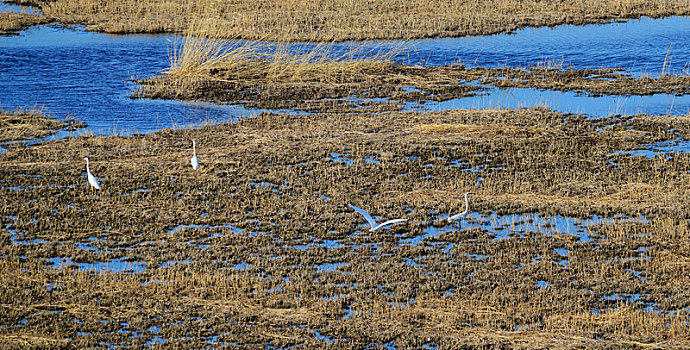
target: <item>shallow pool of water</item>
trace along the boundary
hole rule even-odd
[[[26,14],[30,14],[43,15],[40,9],[30,6],[22,6],[0,2],[0,13],[13,13]]]
[[[685,115],[690,113],[690,95],[679,96],[664,94],[659,94],[647,96],[622,96],[606,95],[598,97],[593,97],[582,93],[532,89],[533,88],[509,88],[503,89],[491,88],[478,95],[440,102],[430,101],[423,103],[408,103],[404,110],[438,111],[460,109],[506,109],[529,108],[544,106],[559,112],[566,113],[586,114],[591,117],[601,118],[616,115],[648,114],[653,115]]]

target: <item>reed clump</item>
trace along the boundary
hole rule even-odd
[[[204,34],[214,38],[238,38],[250,40],[329,42],[334,41],[380,39],[401,39],[509,33],[526,26],[553,26],[563,24],[578,24],[599,23],[616,19],[638,18],[642,16],[657,17],[690,14],[690,8],[686,1],[672,0],[643,1],[639,0],[589,0],[585,1],[567,0],[547,2],[535,0],[525,1],[510,0],[452,1],[385,1],[381,0],[359,1],[324,0],[306,3],[291,0],[269,1],[246,1],[226,2],[213,0],[195,1],[140,1],[130,0],[114,3],[89,0],[58,0],[42,3],[42,9],[46,16],[68,24],[86,24],[91,30],[115,33],[153,33],[164,32],[181,33],[186,31],[193,22],[203,21]]]
[[[227,42],[186,36],[180,48],[174,47],[170,50],[171,66],[169,70],[156,77],[138,80],[139,86],[133,97],[177,99],[195,99],[226,103],[241,103],[252,107],[271,108],[295,108],[303,110],[318,111],[359,108],[372,104],[368,99],[385,99],[374,104],[380,106],[402,101],[431,100],[441,100],[472,95],[477,88],[459,84],[463,71],[452,68],[430,68],[396,65],[391,58],[402,49],[370,47],[363,45],[354,45],[342,52],[337,52],[329,45],[305,45],[298,47],[282,44],[274,45],[265,43],[235,41]]]
[[[40,110],[36,109],[34,110],[14,110],[12,111],[0,110],[0,142],[18,141],[22,141],[45,137],[54,133],[55,131],[64,129],[69,130],[85,127],[84,123],[71,119],[63,121],[57,120]]]
[[[264,114],[235,123],[125,137],[80,137],[9,150],[0,157],[0,340],[9,346],[59,347],[176,346],[194,348],[213,346],[362,348],[373,345],[402,348],[523,347],[624,349],[641,345],[669,350],[690,347],[687,282],[690,251],[688,205],[690,155],[679,151],[648,157],[632,153],[650,144],[690,137],[689,117],[626,116],[594,120],[543,109],[518,110],[463,110],[434,113],[329,113],[310,115]],[[408,224],[369,234],[361,216],[348,208],[348,202],[387,218],[407,217]],[[444,213],[462,211],[462,193],[473,190],[470,216],[455,226],[446,225]],[[90,158],[91,172],[101,179],[102,191],[91,190],[85,178],[84,155]],[[200,169],[194,172],[189,165],[192,139],[196,140]]]
[[[14,33],[35,25],[39,25],[49,23],[50,21],[43,17],[37,15],[31,14],[7,13],[0,13],[0,35],[6,35]]]

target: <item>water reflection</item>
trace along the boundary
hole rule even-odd
[[[511,35],[500,35],[454,38],[416,40],[410,42],[411,52],[409,56],[411,62],[419,64],[444,65],[460,61],[470,66],[485,66],[489,67],[506,66],[510,67],[536,65],[547,60],[564,63],[578,69],[587,68],[610,68],[619,67],[632,73],[657,75],[661,72],[667,52],[672,57],[670,70],[679,73],[686,69],[690,61],[690,38],[687,34],[690,29],[690,19],[686,17],[673,17],[662,19],[653,19],[644,17],[626,22],[581,26],[567,25],[550,28],[525,28]]]
[[[644,216],[636,218],[627,217],[620,215],[612,217],[603,217],[595,215],[587,219],[581,219],[557,215],[545,215],[538,213],[532,213],[499,215],[495,213],[486,215],[476,212],[471,212],[466,219],[455,224],[441,227],[429,226],[425,228],[422,235],[400,239],[398,243],[402,245],[417,246],[427,239],[439,237],[443,233],[479,229],[484,230],[496,240],[524,237],[527,233],[539,233],[547,236],[560,235],[571,235],[579,237],[579,242],[592,242],[591,228],[601,225],[610,225],[623,222],[639,222],[647,225],[648,221]],[[567,250],[561,249],[556,252],[563,256],[567,256]],[[439,218],[445,221],[446,215]]]

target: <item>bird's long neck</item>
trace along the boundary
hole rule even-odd
[[[86,165],[87,173],[90,173],[89,165],[89,161],[90,160],[86,159]]]
[[[193,139],[193,154],[196,155],[196,149],[195,145],[196,145],[195,141]]]
[[[465,212],[469,212],[469,206],[468,197],[469,193],[466,193],[465,196]]]

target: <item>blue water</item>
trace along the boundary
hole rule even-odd
[[[457,109],[508,109],[541,107],[545,106],[558,112],[584,114],[593,117],[601,118],[613,115],[630,115],[639,114],[662,115],[685,115],[690,113],[690,95],[677,96],[665,94],[659,94],[647,96],[625,96],[605,95],[598,97],[592,97],[584,94],[573,92],[564,92],[549,90],[541,90],[526,88],[509,88],[505,89],[491,88],[483,94],[440,102],[430,101],[423,103],[408,103],[406,109],[430,112]]]
[[[238,117],[258,114],[263,110],[199,102],[166,101],[128,98],[135,86],[129,81],[133,77],[151,77],[170,66],[168,53],[176,40],[172,35],[138,35],[116,36],[41,25],[24,31],[18,36],[0,37],[0,108],[8,109],[40,107],[61,120],[70,117],[86,122],[89,127],[76,133],[90,132],[99,135],[146,133],[172,127],[186,128],[208,123],[234,121]],[[560,26],[553,28],[528,28],[511,35],[497,35],[478,37],[416,40],[402,44],[398,42],[369,42],[362,44],[373,51],[392,46],[406,46],[395,59],[400,62],[415,64],[436,65],[462,62],[468,65],[521,67],[547,61],[562,62],[575,68],[621,67],[634,74],[659,75],[667,55],[672,63],[665,70],[677,73],[687,72],[690,55],[690,17],[673,17],[659,20],[644,18],[627,22],[584,26]],[[571,92],[542,91],[534,89],[489,89],[483,95],[442,102],[408,103],[405,110],[423,109],[429,111],[472,108],[512,108],[547,106],[559,112],[582,113],[597,117],[604,117],[614,114],[684,114],[690,112],[690,96],[614,96],[592,97]],[[356,45],[352,43],[338,43],[332,52]],[[2,5],[5,11],[17,11],[17,7]],[[307,47],[314,44],[294,44],[295,49]]]
[[[0,108],[8,109],[40,107],[59,119],[71,117],[86,122],[89,130],[97,134],[144,133],[172,127],[189,127],[209,122],[213,123],[230,121],[237,117],[258,114],[261,110],[252,110],[237,106],[224,106],[201,102],[190,102],[132,99],[128,97],[135,85],[129,81],[133,77],[147,77],[155,75],[170,66],[167,53],[172,44],[168,35],[142,35],[116,36],[45,26],[29,28],[18,36],[0,37],[0,78],[3,82],[0,95]]]
[[[42,15],[42,12],[38,9],[34,7],[26,6],[22,6],[0,2],[0,13],[14,13],[31,14]]]
[[[459,61],[469,66],[480,66],[495,67],[499,66],[520,67],[536,65],[545,61],[555,61],[574,68],[612,68],[619,67],[632,73],[657,75],[661,72],[667,52],[671,59],[671,71],[677,73],[687,70],[690,62],[690,19],[686,17],[673,17],[662,19],[644,18],[618,23],[612,22],[607,24],[582,26],[566,25],[550,28],[525,28],[512,35],[498,35],[458,38],[431,39],[419,40],[409,42],[412,51],[410,55],[412,63],[423,63],[436,65],[454,63]]]

